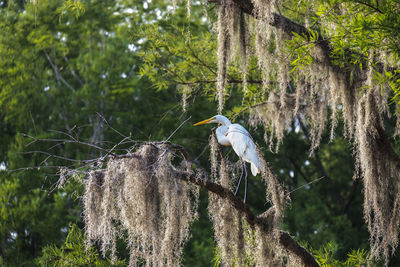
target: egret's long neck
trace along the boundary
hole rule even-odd
[[[219,119],[219,122],[224,126],[228,126],[228,128],[231,124],[230,120],[227,118],[223,116],[222,115]]]
[[[217,139],[219,144],[226,146],[230,146],[231,144],[226,135],[228,131],[228,127],[226,126],[221,126],[217,128],[216,133]]]

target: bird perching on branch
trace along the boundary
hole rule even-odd
[[[244,202],[246,202],[247,190],[247,183],[248,185],[247,177],[246,162],[250,163],[251,167],[251,171],[254,176],[261,172],[262,168],[262,163],[257,152],[255,143],[249,133],[244,127],[239,124],[232,124],[229,119],[221,115],[217,115],[210,118],[200,122],[193,125],[196,126],[204,124],[215,123],[222,124],[216,129],[216,133],[217,139],[219,144],[226,146],[231,146],[235,152],[241,160],[243,164],[242,173],[239,180],[235,193],[236,195],[240,186],[243,176],[245,177],[245,183]]]

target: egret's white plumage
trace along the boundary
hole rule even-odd
[[[239,124],[232,124],[229,119],[221,115],[217,115],[213,117],[195,124],[195,126],[208,123],[218,123],[222,125],[217,128],[216,133],[217,139],[219,144],[226,146],[231,146],[240,159],[251,164],[251,171],[254,176],[261,172],[262,168],[262,164],[257,153],[255,144],[251,137],[249,133],[244,127]]]

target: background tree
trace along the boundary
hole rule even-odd
[[[160,139],[166,138],[180,122],[175,120],[180,116],[180,98],[173,89],[156,91],[151,83],[137,74],[141,61],[137,51],[139,44],[131,41],[131,29],[157,17],[156,12],[143,13],[144,7],[139,7],[139,14],[125,8],[129,3],[111,1],[86,2],[84,15],[78,17],[72,12],[63,13],[64,1],[42,1],[21,6],[10,0],[1,13],[1,28],[4,33],[1,40],[1,58],[2,156],[1,190],[2,194],[1,239],[2,260],[8,265],[22,265],[39,256],[43,246],[50,244],[60,245],[64,240],[69,222],[77,223],[82,226],[80,214],[82,209],[79,197],[83,192],[80,184],[69,185],[63,190],[53,190],[59,174],[51,166],[65,165],[70,167],[82,160],[100,154],[94,147],[73,144],[60,141],[58,145],[38,143],[21,135],[25,134],[39,138],[66,139],[73,137],[91,144],[111,147],[123,137],[106,126],[105,120],[112,124],[113,128],[132,136],[137,140]],[[62,164],[62,159],[49,157],[42,152],[61,155],[76,160]]]

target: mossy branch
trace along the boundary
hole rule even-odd
[[[273,213],[273,207],[266,212],[258,216],[257,216],[250,210],[249,206],[244,203],[240,199],[236,197],[232,191],[210,180],[205,178],[199,180],[194,174],[188,175],[183,174],[177,178],[185,180],[200,186],[205,189],[217,195],[222,198],[228,199],[234,208],[244,214],[244,217],[249,225],[253,226],[257,225],[265,231],[268,232],[272,229],[271,218],[269,218]],[[279,231],[277,239],[279,243],[285,250],[299,258],[305,266],[319,266],[312,254],[303,247],[296,242],[290,235],[290,234],[284,231]]]
[[[283,31],[290,36],[291,36],[295,33],[308,39],[311,39],[313,35],[312,32],[302,25],[299,24],[280,14],[272,13],[272,18],[267,22],[272,26],[277,28]],[[232,0],[237,7],[245,13],[252,16],[257,16],[255,10],[254,4],[249,0]],[[316,40],[316,45],[321,48],[324,52],[325,60],[329,60],[329,52],[332,50],[327,40],[323,39],[323,38],[320,34],[317,41]],[[219,0],[210,0],[209,2],[219,4],[222,2]]]
[[[274,207],[272,207],[261,215],[257,216],[251,211],[248,205],[238,198],[234,194],[231,190],[210,180],[204,171],[201,179],[195,172],[182,172],[176,177],[197,185],[217,195],[221,198],[227,199],[237,211],[241,212],[249,225],[253,227],[258,226],[267,234],[271,232],[273,227],[272,222],[274,214]],[[280,230],[277,234],[278,243],[288,252],[294,255],[300,259],[304,266],[319,266],[312,254],[294,240],[289,233]],[[169,148],[179,151],[190,165],[195,165],[194,163],[190,162],[187,154],[182,146],[171,144]]]

